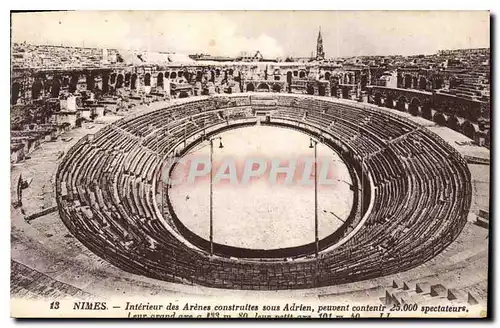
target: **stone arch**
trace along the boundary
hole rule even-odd
[[[18,82],[14,82],[12,85],[11,90],[11,104],[13,105],[17,104],[18,98],[19,100],[21,90],[21,86]]]
[[[325,80],[330,80],[331,74],[331,73],[327,71],[325,74]]]
[[[135,73],[131,75],[130,85],[130,89],[133,90],[135,90],[137,87],[137,74]]]
[[[72,75],[69,86],[68,90],[70,93],[74,93],[77,89],[77,87],[79,79],[78,75]]]
[[[67,88],[69,85],[69,78],[66,76],[65,75],[62,79],[62,85],[61,83],[62,88]]]
[[[300,79],[304,79],[306,76],[306,72],[302,70],[299,72],[299,77]]]
[[[397,101],[396,109],[398,109],[400,111],[406,111],[406,106],[407,100],[405,96],[400,96]]]
[[[382,104],[382,95],[380,93],[376,93],[374,96],[374,102],[377,106],[381,106]]]
[[[248,83],[246,89],[248,92],[252,92],[255,91],[255,88],[253,84],[252,83]]]
[[[272,90],[274,92],[281,92],[281,85],[276,83],[276,84],[273,85]]]
[[[58,77],[54,77],[52,81],[51,89],[50,94],[52,98],[58,98],[60,93],[61,85],[60,81]]]
[[[37,99],[41,96],[43,85],[41,78],[36,78],[32,85],[32,99]]]
[[[130,87],[131,74],[132,73],[129,72],[125,73],[125,81],[124,83],[125,87]]]
[[[415,116],[419,116],[420,112],[419,108],[420,104],[420,102],[418,98],[413,98],[410,103],[409,106],[408,110],[411,115]]]
[[[394,100],[392,94],[389,93],[386,98],[385,101],[385,107],[392,109],[394,108]]]
[[[349,98],[349,89],[347,87],[343,87],[345,88],[342,88],[342,98],[347,99]]]
[[[164,75],[164,77],[168,79],[169,77],[170,79],[170,72],[168,71],[166,71]]]
[[[331,89],[331,96],[339,98],[338,97],[337,91],[338,89],[337,85],[334,85]],[[379,93],[378,95],[380,95]]]
[[[116,73],[112,73],[110,76],[110,82],[108,83],[112,84],[115,84],[116,82],[117,75]]]
[[[432,120],[433,118],[431,106],[429,102],[425,102],[422,107],[421,112],[422,117],[428,120]]]
[[[419,81],[417,76],[413,76],[412,79],[412,85],[413,89],[418,89],[418,87]]]
[[[366,74],[362,74],[360,78],[360,87],[363,89],[365,89],[368,83],[368,78]]]
[[[89,90],[93,90],[95,87],[95,76],[92,74],[87,74],[86,77],[86,89]]]
[[[412,80],[412,78],[410,74],[406,74],[404,77],[404,88],[411,88]]]
[[[287,76],[286,79],[288,86],[288,91],[291,92],[291,88],[292,80],[293,73],[290,71],[288,71],[286,75]]]
[[[419,80],[419,89],[426,90],[427,88],[427,81],[425,77],[423,76],[421,76]]]
[[[124,87],[123,86],[124,78],[123,74],[118,74],[117,77],[116,83],[116,87],[115,87],[116,89]]]
[[[438,77],[434,79],[434,89],[441,89],[443,84],[443,82],[442,78]]]
[[[448,119],[446,124],[448,128],[449,128],[453,130],[461,132],[461,127],[459,122],[456,116],[452,115],[448,118]]]
[[[308,84],[307,87],[307,94],[312,95],[314,95],[314,87],[310,84]]]
[[[177,77],[177,73],[176,72],[172,72],[170,75],[171,80],[172,79],[176,79]]]
[[[162,72],[160,72],[159,74],[158,72],[156,86],[159,88],[163,88],[164,84],[164,76]]]
[[[150,73],[146,73],[144,77],[144,85],[147,86],[151,86],[151,75]]]
[[[462,125],[461,130],[462,128],[462,133],[468,137],[473,140],[475,140],[476,134],[476,130],[474,126],[469,120],[465,120]]]
[[[318,87],[318,95],[321,96],[325,96],[326,94],[326,89],[324,84],[319,84]]]
[[[104,74],[102,77],[102,92],[105,94],[109,92],[109,76],[108,74]]]
[[[441,126],[445,126],[446,124],[446,119],[444,115],[440,112],[436,112],[433,117],[433,121],[439,125]]]
[[[260,83],[257,88],[257,91],[265,91],[263,92],[269,91],[269,85],[265,83]]]

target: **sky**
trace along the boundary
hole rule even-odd
[[[217,55],[236,56],[242,51],[253,53],[258,50],[267,58],[292,56],[305,57],[316,51],[316,41],[319,28],[322,32],[324,49],[327,58],[366,55],[388,55],[395,54],[406,55],[435,53],[439,50],[448,49],[489,47],[490,37],[489,12],[485,11],[204,11],[76,11],[72,12],[12,13],[12,42],[26,42],[36,44],[95,47],[151,51],[167,51],[187,54],[202,53]]]

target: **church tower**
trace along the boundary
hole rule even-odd
[[[321,32],[321,28],[320,26],[317,41],[317,45],[316,60],[324,60],[325,58],[325,54],[323,48],[323,41]]]

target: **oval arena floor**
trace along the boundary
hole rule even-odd
[[[272,121],[305,124],[312,129],[325,131],[341,142],[353,158],[368,158],[365,165],[369,172],[371,201],[354,234],[340,244],[322,250],[319,260],[306,256],[289,261],[278,260],[263,262],[217,256],[210,261],[207,252],[192,246],[179,234],[166,216],[161,217],[156,181],[163,154],[167,154],[184,137],[184,126],[188,126],[193,136],[200,124],[226,124],[227,120],[252,119],[248,95],[232,96],[230,104],[216,108],[209,98],[193,99],[185,104],[150,110],[126,118],[99,130],[92,140],[84,138],[68,150],[57,171],[57,198],[61,216],[67,228],[85,247],[72,243],[76,253],[87,248],[100,257],[87,252],[88,262],[99,261],[99,257],[130,273],[145,286],[149,284],[167,286],[148,278],[213,287],[245,289],[298,289],[360,283],[413,270],[444,256],[441,252],[457,238],[467,222],[472,193],[470,172],[460,155],[440,138],[408,120],[381,112],[368,110],[339,102],[324,101],[319,98],[278,96],[280,106],[273,114]],[[18,225],[19,229],[41,229],[42,223],[33,222],[32,227]],[[225,278],[223,268],[229,266],[237,273]],[[253,268],[258,268],[260,273],[248,277]],[[168,284],[168,290],[175,290],[177,285]],[[154,134],[159,132],[165,134],[159,138]],[[14,253],[27,251],[14,248]],[[108,270],[116,270],[102,262]],[[35,233],[29,237],[37,240]],[[382,130],[380,126],[392,126]]]
[[[313,150],[309,148],[309,136],[292,130],[274,127],[254,126],[227,131],[217,135],[223,139],[223,149],[218,148],[219,142],[215,143],[213,158],[214,162],[214,172],[218,171],[225,159],[235,162],[236,176],[232,183],[225,179],[215,183],[213,188],[214,216],[214,242],[237,247],[256,249],[272,249],[299,246],[314,241],[314,187],[312,174],[308,178],[311,184],[307,185],[299,184],[305,170],[303,163],[314,158]],[[318,189],[318,204],[319,238],[322,239],[336,230],[349,216],[353,202],[352,181],[346,166],[335,152],[324,145],[318,145],[318,154],[322,163],[328,166],[329,174],[328,179],[333,181],[331,185],[321,185]],[[189,183],[185,178],[178,185],[174,185],[168,192],[175,212],[186,227],[201,237],[209,240],[209,181],[205,176]],[[262,159],[267,170],[249,183],[242,182],[245,160],[252,157]],[[270,167],[274,159],[280,161],[280,165],[294,168],[293,178],[287,183],[284,175],[279,175],[276,182],[270,181]],[[186,163],[196,159],[209,159],[210,147],[206,141],[185,155]],[[185,177],[189,173],[190,166],[180,165],[174,171],[174,175]],[[297,164],[290,167],[292,161]]]

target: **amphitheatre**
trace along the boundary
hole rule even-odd
[[[277,296],[298,295],[324,300],[369,299],[379,303],[388,295],[399,302],[439,304],[432,291],[444,288],[456,304],[485,304],[487,298],[488,222],[479,213],[489,212],[489,130],[484,129],[483,115],[488,104],[477,96],[466,98],[449,91],[460,90],[457,77],[433,76],[431,71],[401,66],[396,74],[354,65],[335,66],[331,63],[197,62],[186,64],[145,64],[122,67],[43,69],[14,69],[12,108],[44,98],[58,99],[68,107],[54,112],[56,128],[15,131],[18,142],[11,146],[12,241],[12,296],[36,297],[58,296],[87,298],[114,295],[230,295],[234,291]],[[331,157],[338,175],[337,191],[319,191],[319,238],[314,239],[312,189],[293,192],[295,201],[268,186],[247,193],[216,188],[214,196],[214,241],[208,233],[208,183],[191,190],[165,184],[161,174],[175,172],[175,166],[165,170],[165,162],[198,151],[206,154],[212,141],[215,154],[233,156],[236,150],[267,148],[269,152],[312,154],[309,144],[317,143],[320,153]],[[297,139],[290,149],[269,138],[282,133],[282,140]],[[23,138],[30,141],[23,159],[15,152],[25,148]],[[272,227],[273,213],[287,213]],[[31,146],[36,131],[46,139]],[[70,107],[70,99],[79,93],[77,107]],[[397,86],[380,85],[393,79]],[[247,228],[235,230],[230,226],[240,224]],[[28,181],[29,187],[20,187],[19,181]]]

